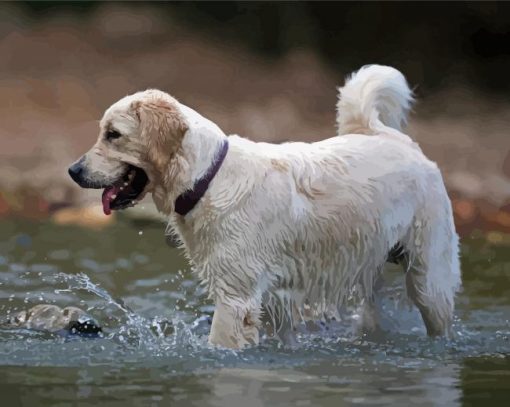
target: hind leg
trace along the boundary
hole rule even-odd
[[[372,286],[368,294],[364,293],[364,300],[361,309],[358,311],[360,318],[358,325],[358,329],[360,333],[372,336],[381,334],[384,330],[381,324],[383,317],[382,297],[381,292],[383,283],[383,279],[381,275],[376,277],[373,287]]]
[[[408,243],[409,253],[409,259],[406,275],[406,285],[408,295],[420,311],[429,336],[450,335],[454,306],[454,297],[460,286],[460,269],[458,255],[458,238],[455,232],[451,217],[447,216],[441,221],[433,222],[415,221],[412,241]]]
[[[413,267],[408,272],[406,278],[407,293],[420,312],[429,336],[437,336],[450,335],[450,329],[453,318],[454,303],[452,298],[453,294],[443,293],[439,290],[431,288],[431,283],[427,281],[426,271]]]

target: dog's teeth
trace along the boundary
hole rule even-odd
[[[118,196],[115,194],[113,195],[112,195],[111,199],[113,200]]]
[[[128,186],[129,185],[128,182],[124,182],[124,186]]]

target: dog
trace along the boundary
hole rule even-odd
[[[105,214],[134,205],[150,192],[159,211],[168,216],[170,225],[176,233],[189,260],[216,305],[208,342],[217,346],[236,349],[258,344],[262,313],[269,316],[276,336],[286,342],[292,342],[296,324],[337,314],[347,299],[357,298],[363,304],[367,330],[376,329],[380,315],[378,282],[386,261],[398,262],[404,268],[407,295],[421,312],[429,336],[450,335],[456,293],[461,285],[457,235],[454,227],[451,204],[439,169],[402,130],[414,98],[405,78],[397,69],[371,64],[354,73],[339,90],[337,109],[338,136],[314,143],[292,142],[281,144],[259,143],[234,135],[227,136],[217,125],[161,90],[147,90],[125,97],[107,109],[100,123],[99,138],[93,147],[69,168],[70,177],[82,187],[103,189],[102,200]]]

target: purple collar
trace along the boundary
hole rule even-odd
[[[175,211],[180,215],[184,216],[192,210],[207,191],[209,185],[220,168],[227,154],[229,146],[228,139],[225,140],[221,148],[210,167],[200,179],[196,180],[193,188],[178,196],[175,202]]]

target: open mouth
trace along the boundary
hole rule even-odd
[[[120,178],[117,182],[112,185],[105,188],[102,195],[103,210],[106,215],[110,215],[112,210],[124,209],[136,205],[144,191],[149,179],[145,171],[130,164],[129,167],[124,176]]]

